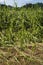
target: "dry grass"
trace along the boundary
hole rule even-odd
[[[37,43],[35,44],[29,44],[26,46],[25,47],[23,50],[18,46],[14,46],[16,47],[13,46],[1,47],[0,48],[0,65],[43,65],[43,43]]]

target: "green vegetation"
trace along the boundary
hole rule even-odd
[[[8,6],[2,5],[0,5],[0,45],[5,45],[9,44],[7,45],[11,44],[15,45],[17,42],[21,43],[21,46],[23,46],[23,44],[28,43],[34,42],[35,43],[36,42],[41,43],[39,42],[43,42],[43,7],[39,6],[38,7],[38,3],[37,5],[35,4],[33,5],[29,4],[26,8],[26,5],[20,8],[16,8]]]
[[[0,65],[43,65],[43,4],[41,3],[37,3],[39,4],[27,4],[20,8],[16,6],[15,8],[10,6],[2,5],[0,5]]]

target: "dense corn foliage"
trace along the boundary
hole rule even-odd
[[[36,7],[34,4],[35,7],[28,7],[28,8],[27,7],[21,7],[21,8],[13,8],[14,7],[4,6],[4,5],[0,5],[0,45],[15,44],[16,42],[20,42],[22,46],[23,44],[25,44],[25,43],[31,43],[31,42],[34,42],[35,43],[35,42],[43,42],[43,8],[42,8],[38,6]],[[36,7],[36,8],[35,7]]]

